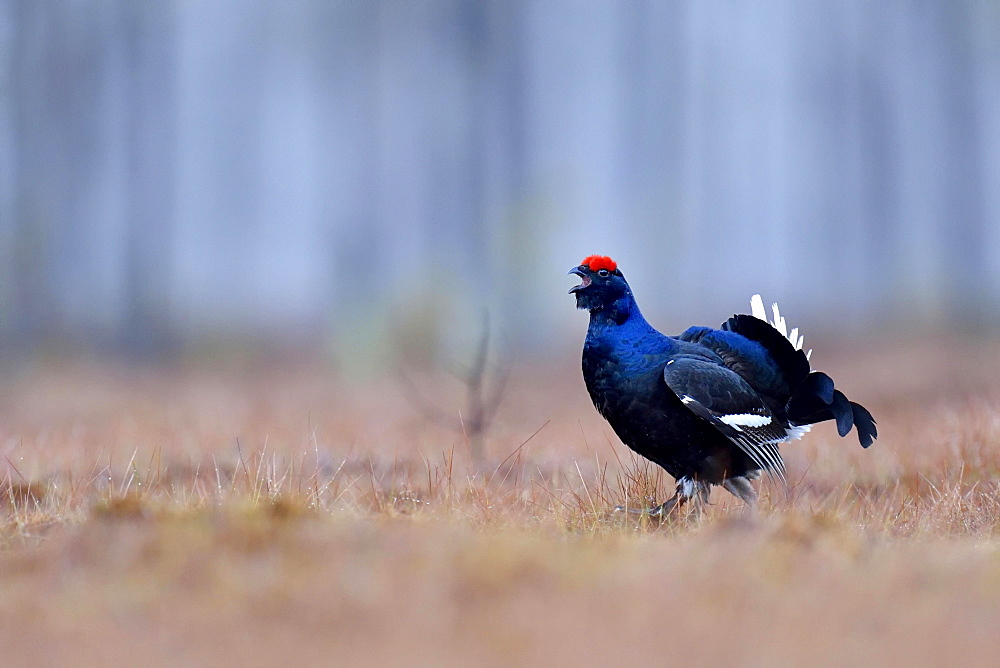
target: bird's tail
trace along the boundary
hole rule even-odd
[[[796,387],[785,408],[790,422],[795,425],[808,425],[827,420],[835,420],[839,434],[842,438],[849,433],[852,427],[856,428],[860,443],[864,448],[869,447],[877,436],[876,422],[870,412],[860,404],[848,400],[844,394],[835,388],[833,380],[824,372],[814,371],[808,374],[803,382]]]
[[[779,307],[777,303],[772,303],[772,309],[773,319],[769,322],[762,298],[760,294],[754,294],[750,300],[751,306],[751,314],[756,318],[764,322],[769,324],[791,343],[794,350],[803,350],[804,339],[804,335],[800,335],[798,328],[793,328],[789,331],[785,318],[780,315]],[[812,349],[803,353],[808,361],[811,356]]]
[[[760,295],[754,295],[751,300],[752,317],[736,316],[723,326],[758,342],[766,348],[781,370],[790,391],[785,411],[792,425],[803,427],[826,420],[836,420],[839,436],[846,436],[855,427],[862,447],[868,448],[877,436],[876,423],[870,412],[859,404],[849,401],[844,394],[835,388],[833,380],[823,372],[811,371],[809,361],[811,351],[802,352],[804,338],[795,327],[790,330],[776,303],[772,305],[773,318],[770,322]]]
[[[768,322],[760,295],[755,295],[751,300],[752,315],[735,315],[722,325],[723,330],[734,332],[762,346],[773,364],[777,366],[780,373],[782,386],[773,388],[777,393],[788,396],[810,373],[809,355],[801,350],[804,338],[795,327],[788,333],[785,319],[781,316],[775,303],[773,307],[774,322]]]

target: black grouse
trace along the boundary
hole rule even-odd
[[[869,447],[877,435],[876,424],[870,412],[835,388],[833,380],[823,372],[812,371],[797,330],[786,333],[786,324],[774,304],[774,323],[769,325],[759,294],[751,302],[753,315],[735,315],[718,328],[693,327],[678,336],[667,336],[654,329],[644,318],[623,275],[611,257],[593,255],[568,272],[580,276],[583,281],[569,290],[577,299],[577,307],[591,312],[582,358],[583,377],[596,408],[628,447],[660,466],[676,479],[676,495],[648,512],[660,517],[693,497],[706,502],[711,485],[719,485],[751,505],[758,496],[751,483],[764,470],[784,483],[785,471],[778,444],[802,436],[813,423],[834,419],[841,437],[855,427],[862,447]]]

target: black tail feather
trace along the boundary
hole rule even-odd
[[[835,419],[839,436],[844,437],[849,433],[854,424],[853,419],[853,411],[849,401],[843,393],[835,389],[833,396],[833,400],[830,406],[830,411]]]
[[[785,407],[790,423],[797,425],[807,425],[828,420],[835,420],[840,437],[846,436],[855,427],[861,444],[865,448],[869,447],[877,436],[876,422],[869,411],[859,404],[849,401],[843,393],[835,389],[833,380],[826,373],[811,371],[808,359],[802,350],[796,350],[789,340],[768,323],[751,315],[735,315],[722,325],[722,329],[735,332],[764,346],[781,371],[791,393]]]
[[[794,389],[807,378],[810,368],[808,359],[803,351],[795,348],[790,341],[767,322],[750,315],[735,315],[720,326],[722,329],[734,332],[760,344],[766,349],[772,359],[778,366],[789,388]]]
[[[849,402],[852,408],[854,424],[858,432],[859,440],[863,448],[868,448],[877,437],[877,433],[876,422],[870,412],[860,404],[853,402]]]
[[[811,372],[800,385],[796,387],[786,405],[786,411],[789,418],[794,424],[809,424],[834,418],[829,408],[833,402],[835,390],[833,380],[826,374],[822,372]]]
[[[859,404],[849,401],[843,393],[835,389],[832,379],[823,372],[811,372],[796,389],[786,405],[786,410],[790,423],[798,425],[806,425],[829,420],[836,420],[838,433],[841,437],[846,436],[852,428],[856,428],[861,445],[867,449],[877,436],[876,424],[870,412]]]
[[[813,372],[808,374],[806,378],[796,391],[797,394],[809,395],[818,398],[825,404],[829,404],[833,402],[835,388],[833,380],[826,374],[822,372]]]

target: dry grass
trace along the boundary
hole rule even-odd
[[[787,494],[765,485],[762,506],[753,514],[718,489],[705,512],[659,525],[614,514],[613,506],[667,496],[671,480],[628,454],[589,405],[574,361],[513,373],[482,464],[473,465],[462,436],[427,423],[393,382],[350,383],[321,368],[276,368],[237,373],[183,369],[143,371],[97,366],[47,368],[7,379],[0,409],[0,639],[5,665],[373,663],[405,664],[694,662],[698,664],[996,663],[1000,615],[1000,382],[1000,347],[965,342],[948,362],[927,343],[856,358],[827,353],[820,361],[853,398],[867,404],[879,420],[882,439],[868,452],[824,426],[785,450],[792,484]],[[426,377],[420,385],[437,405],[459,405],[443,379]]]

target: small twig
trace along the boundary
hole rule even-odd
[[[441,426],[461,433],[469,450],[470,455],[474,462],[480,462],[484,454],[484,437],[499,408],[507,381],[507,369],[502,365],[496,365],[496,369],[491,373],[490,363],[491,335],[488,312],[484,318],[484,327],[470,365],[453,373],[465,385],[465,398],[457,420],[448,412],[441,410],[426,399],[425,394],[408,374],[400,369],[399,376],[407,391],[405,396],[425,418]]]

